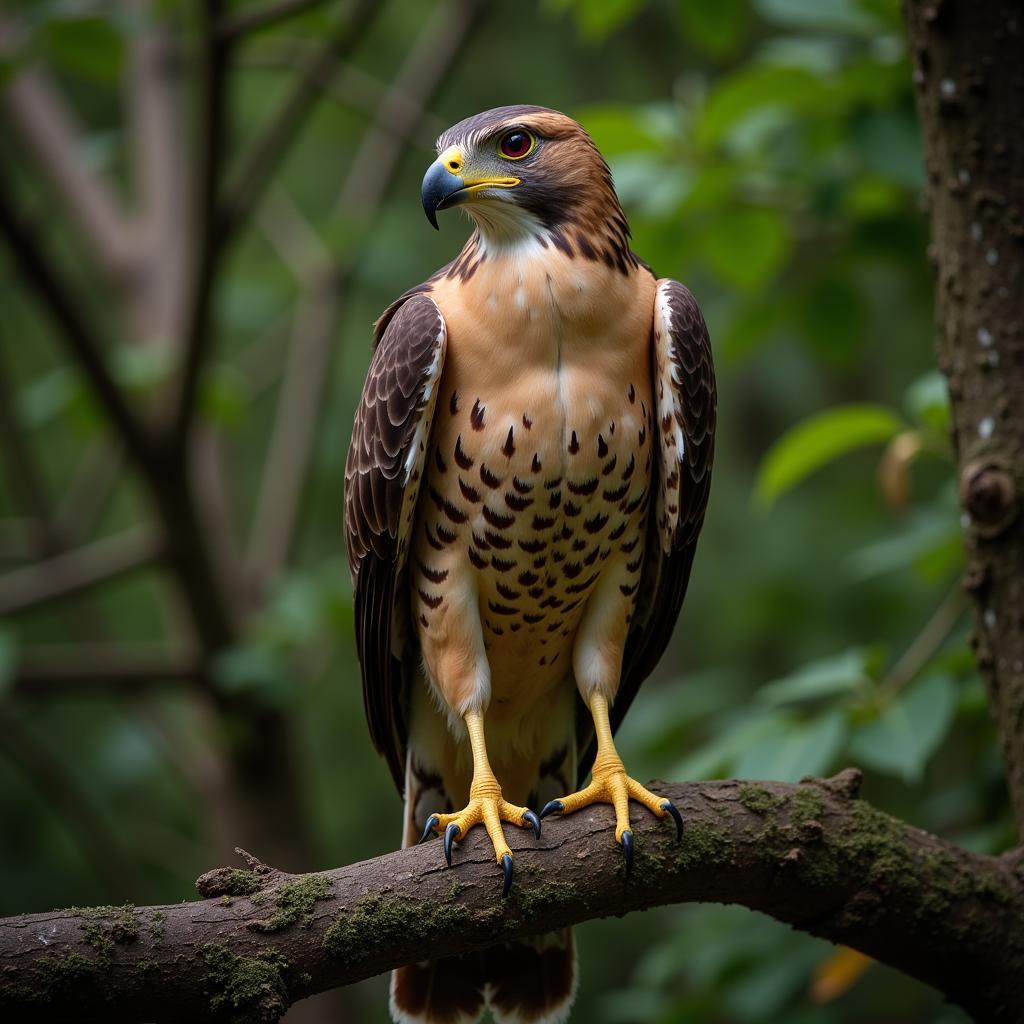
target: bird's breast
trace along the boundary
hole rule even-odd
[[[514,709],[564,678],[570,668],[572,642],[587,600],[610,563],[637,573],[643,549],[653,446],[650,337],[654,281],[647,290],[635,277],[603,285],[583,267],[561,267],[553,261],[545,267],[506,268],[506,278],[478,271],[460,288],[438,288],[434,294],[448,325],[448,350],[434,421],[425,492],[420,502],[417,549],[420,563],[414,610],[421,632],[444,630],[446,586],[474,590],[492,672],[493,712]]]

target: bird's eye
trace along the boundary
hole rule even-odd
[[[501,136],[498,143],[498,151],[501,156],[507,159],[516,160],[522,159],[532,152],[536,144],[536,138],[530,133],[521,129],[514,129]]]

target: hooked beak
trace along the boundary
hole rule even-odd
[[[467,186],[464,179],[451,171],[439,160],[431,164],[424,177],[421,188],[421,202],[427,218],[435,229],[439,230],[436,212],[458,202],[454,197]]]
[[[425,214],[435,229],[439,229],[436,215],[437,211],[447,209],[467,201],[477,194],[487,190],[513,188],[521,183],[518,177],[495,177],[485,178],[461,176],[448,167],[443,155],[429,167],[423,179],[421,190],[421,200]]]

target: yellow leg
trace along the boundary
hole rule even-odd
[[[422,839],[427,839],[431,833],[444,833],[444,849],[447,862],[450,867],[453,842],[464,839],[474,825],[483,823],[494,848],[497,862],[503,867],[504,879],[503,895],[507,895],[512,881],[512,853],[505,840],[500,822],[507,821],[521,827],[532,826],[538,839],[540,834],[540,821],[535,812],[525,807],[519,807],[504,800],[500,786],[492,770],[487,756],[482,713],[474,711],[466,714],[465,720],[473,757],[473,773],[468,804],[463,810],[452,814],[433,814],[428,818]]]
[[[592,772],[592,781],[584,789],[548,803],[540,813],[541,818],[553,813],[570,813],[599,802],[609,803],[614,807],[616,819],[615,839],[622,845],[628,873],[632,865],[633,839],[629,817],[629,800],[633,799],[641,803],[661,819],[671,815],[677,825],[677,837],[682,831],[682,817],[672,802],[651,792],[627,774],[614,744],[610,725],[607,699],[602,695],[594,693],[589,702],[597,740],[597,750]]]

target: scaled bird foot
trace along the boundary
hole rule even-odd
[[[420,842],[425,840],[433,833],[444,833],[444,852],[448,867],[452,866],[452,850],[454,842],[463,840],[473,826],[482,823],[485,827],[493,845],[497,861],[502,867],[504,878],[502,897],[507,896],[510,890],[513,874],[513,855],[505,840],[501,825],[502,820],[521,827],[532,827],[536,837],[540,837],[541,824],[538,815],[532,810],[509,803],[502,798],[500,788],[495,784],[481,788],[487,791],[481,795],[474,795],[475,784],[471,789],[471,799],[463,810],[452,814],[433,814],[428,817]]]
[[[661,819],[671,816],[676,825],[677,839],[682,836],[683,822],[680,812],[670,800],[652,793],[626,773],[618,756],[595,763],[591,783],[582,790],[549,802],[540,813],[541,819],[552,813],[568,814],[599,802],[608,803],[614,807],[616,816],[615,840],[622,845],[627,876],[631,870],[633,859],[633,837],[629,817],[629,799],[636,800]]]

